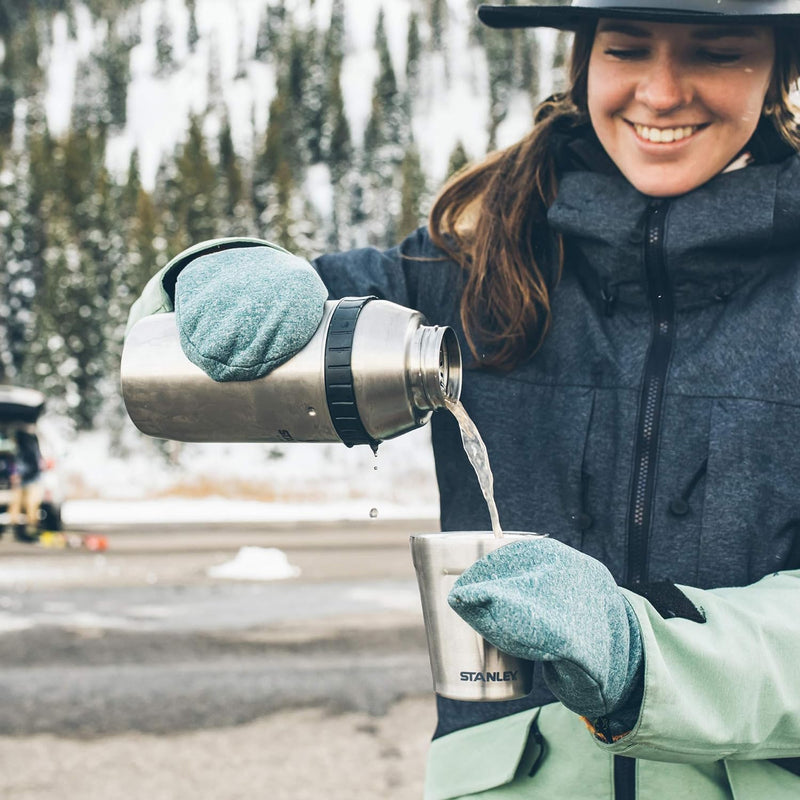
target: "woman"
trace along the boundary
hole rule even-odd
[[[503,527],[546,532],[550,537],[506,546],[465,572],[450,596],[451,605],[475,628],[501,648],[537,662],[536,684],[528,699],[506,703],[462,703],[438,698],[439,724],[430,752],[426,798],[698,798],[775,799],[800,797],[800,405],[800,157],[800,139],[789,94],[800,69],[800,0],[582,0],[571,5],[482,7],[480,18],[493,27],[548,26],[576,30],[570,90],[539,107],[535,129],[526,139],[456,177],[438,196],[428,226],[385,254],[369,249],[320,257],[314,269],[263,242],[227,240],[202,245],[180,256],[152,280],[131,318],[175,307],[185,353],[216,379],[248,379],[265,373],[301,347],[317,326],[324,296],[375,294],[421,310],[431,322],[453,325],[472,358],[461,399],[488,444]],[[436,414],[432,426],[443,530],[487,529],[489,516],[450,415]]]

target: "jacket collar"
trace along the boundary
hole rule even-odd
[[[780,141],[771,141],[758,131],[752,145],[756,163],[746,168],[719,175],[692,192],[670,200],[664,240],[664,253],[677,309],[723,301],[744,284],[764,276],[775,266],[774,252],[800,246],[800,157]],[[552,229],[565,235],[569,254],[607,305],[609,298],[627,305],[644,306],[648,304],[642,257],[645,224],[649,207],[654,201],[634,189],[614,166],[592,133],[583,132],[557,143],[557,163],[562,171],[558,195],[547,216]]]

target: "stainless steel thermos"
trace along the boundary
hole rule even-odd
[[[430,326],[420,313],[389,302],[370,298],[348,298],[326,302],[321,324],[308,344],[288,361],[260,380],[217,383],[183,355],[173,313],[143,317],[129,332],[122,355],[121,370],[122,391],[128,414],[141,431],[155,437],[196,442],[333,442],[376,446],[379,442],[424,425],[446,399],[458,399],[461,387],[461,355],[456,335],[450,327]]]

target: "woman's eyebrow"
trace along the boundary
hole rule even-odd
[[[712,27],[708,26],[699,27],[692,32],[691,38],[698,40],[705,41],[727,38],[757,38],[758,34],[755,28],[738,25]],[[653,38],[653,33],[649,29],[623,21],[604,22],[597,33],[617,33],[634,37],[645,38]]]
[[[598,33],[618,33],[630,36],[645,38],[652,38],[652,33],[645,28],[633,24],[620,21],[621,22],[606,22],[598,29]]]
[[[699,28],[692,33],[692,38],[705,41],[726,38],[757,38],[758,35],[755,29],[747,27],[737,26],[725,26],[714,28]]]

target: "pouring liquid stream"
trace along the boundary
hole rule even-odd
[[[499,538],[503,537],[503,532],[500,525],[499,516],[493,493],[493,477],[485,445],[475,425],[469,416],[460,401],[445,397],[445,406],[454,416],[458,423],[465,452],[476,474],[489,511],[493,534]]]

